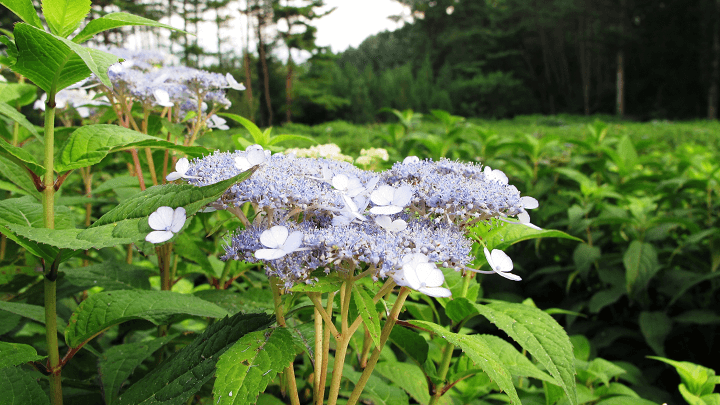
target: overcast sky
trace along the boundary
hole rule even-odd
[[[388,19],[388,16],[408,13],[403,5],[391,0],[326,0],[327,8],[337,7],[335,11],[316,21],[317,33],[317,44],[321,46],[330,46],[334,52],[341,52],[350,46],[357,47],[364,39],[373,34],[387,30],[393,30],[400,27],[402,23],[398,24]]]

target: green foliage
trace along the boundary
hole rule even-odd
[[[295,353],[290,334],[285,328],[277,328],[266,331],[260,331],[249,333],[236,342],[231,348],[220,357],[217,366],[217,377],[212,391],[220,404],[254,404],[259,394],[263,392],[270,381],[274,379],[277,374],[285,369],[295,357]]]
[[[0,387],[3,393],[3,401],[5,404],[12,405],[32,404],[43,405],[50,403],[47,396],[34,376],[27,372],[19,368],[13,367],[0,368]]]
[[[39,356],[33,347],[25,344],[15,343],[0,342],[0,369],[17,366],[24,363],[41,360],[45,358],[44,356]]]
[[[690,405],[710,405],[720,403],[720,394],[714,392],[716,385],[720,384],[720,377],[716,376],[714,370],[689,362],[682,362],[660,357],[650,356],[650,358],[664,362],[674,367],[680,376],[681,382],[679,389],[682,396]]]
[[[237,343],[237,341],[247,334],[267,328],[271,322],[271,318],[263,314],[245,314],[239,313],[230,318],[226,318],[209,326],[203,333],[195,338],[191,344],[176,352],[161,365],[153,370],[122,393],[118,399],[118,404],[183,404],[208,381],[215,375],[216,365],[223,354]]]

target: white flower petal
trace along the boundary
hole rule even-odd
[[[235,158],[235,167],[240,170],[244,172],[251,168],[252,166],[248,160],[245,156],[239,156]]]
[[[416,156],[409,156],[405,158],[402,163],[405,164],[409,164],[416,163],[420,162],[420,159]]]
[[[266,260],[275,260],[285,256],[287,253],[280,249],[260,249],[255,252],[255,257],[259,259]]]
[[[174,210],[172,220],[172,224],[170,229],[173,233],[177,233],[181,230],[184,225],[186,221],[186,212],[183,207],[179,207]]]
[[[518,213],[517,217],[520,223],[525,224],[530,223],[530,217],[528,213],[527,212],[523,212],[519,214]]]
[[[400,212],[404,209],[402,207],[391,205],[388,206],[377,206],[370,209],[370,212],[377,215],[392,215]]]
[[[261,233],[260,238],[260,242],[265,246],[272,249],[280,249],[287,239],[289,231],[285,226],[275,226]]]
[[[533,209],[538,208],[539,204],[537,200],[535,198],[527,196],[523,196],[525,197],[521,197],[521,202],[523,206],[523,208],[528,209]]]
[[[426,295],[433,297],[438,297],[447,298],[453,296],[450,290],[446,288],[440,287],[423,287],[418,289],[418,291]]]
[[[189,168],[189,162],[187,158],[181,158],[176,162],[175,167],[176,172],[181,173],[179,174],[183,175],[186,173]]]
[[[501,250],[493,249],[491,255],[493,262],[493,267],[496,272],[509,272],[513,270],[513,263],[510,257],[506,253]]]
[[[413,189],[408,186],[403,186],[394,191],[392,204],[397,206],[404,207],[410,202],[413,196]]]
[[[179,179],[183,177],[183,175],[177,172],[171,172],[166,176],[166,180],[169,181],[174,181]]]
[[[263,163],[266,159],[266,155],[264,150],[260,149],[261,150],[253,150],[247,151],[247,160],[251,166],[254,166]]]
[[[294,252],[299,248],[302,243],[303,237],[303,233],[300,231],[294,231],[289,235],[284,243],[281,248],[283,250],[288,253]]]
[[[343,174],[338,174],[340,175],[335,175],[332,179],[332,186],[336,189],[342,191],[347,190],[349,180],[347,176]]]
[[[379,226],[384,229],[388,229],[391,225],[392,221],[390,217],[385,215],[381,215],[374,218],[375,223]]]
[[[444,282],[444,275],[441,270],[438,269],[434,263],[419,263],[415,268],[419,279],[421,283],[426,287],[437,287],[441,286]]]
[[[158,208],[155,212],[151,213],[148,219],[149,226],[154,230],[159,231],[164,231],[168,230],[172,226],[172,222],[174,211],[171,207],[163,206]]]
[[[174,234],[170,231],[152,231],[146,236],[145,241],[155,244],[164,242],[172,238]]]
[[[373,203],[377,205],[388,205],[392,203],[395,190],[393,187],[387,185],[383,185],[376,190],[372,193],[370,198]]]

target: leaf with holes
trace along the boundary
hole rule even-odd
[[[221,356],[217,364],[216,379],[213,389],[216,405],[252,404],[256,402],[258,395],[265,390],[269,382],[273,380],[277,374],[287,368],[295,357],[294,345],[291,334],[284,328],[276,328],[271,330],[254,332],[246,335]]]

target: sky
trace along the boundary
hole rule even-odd
[[[320,46],[330,46],[333,52],[340,52],[351,46],[356,47],[366,38],[373,34],[387,30],[394,30],[400,27],[403,23],[396,23],[386,18],[391,15],[408,14],[406,7],[392,0],[326,0],[327,8],[337,7],[333,12],[317,20],[315,25],[318,29],[316,43]]]

